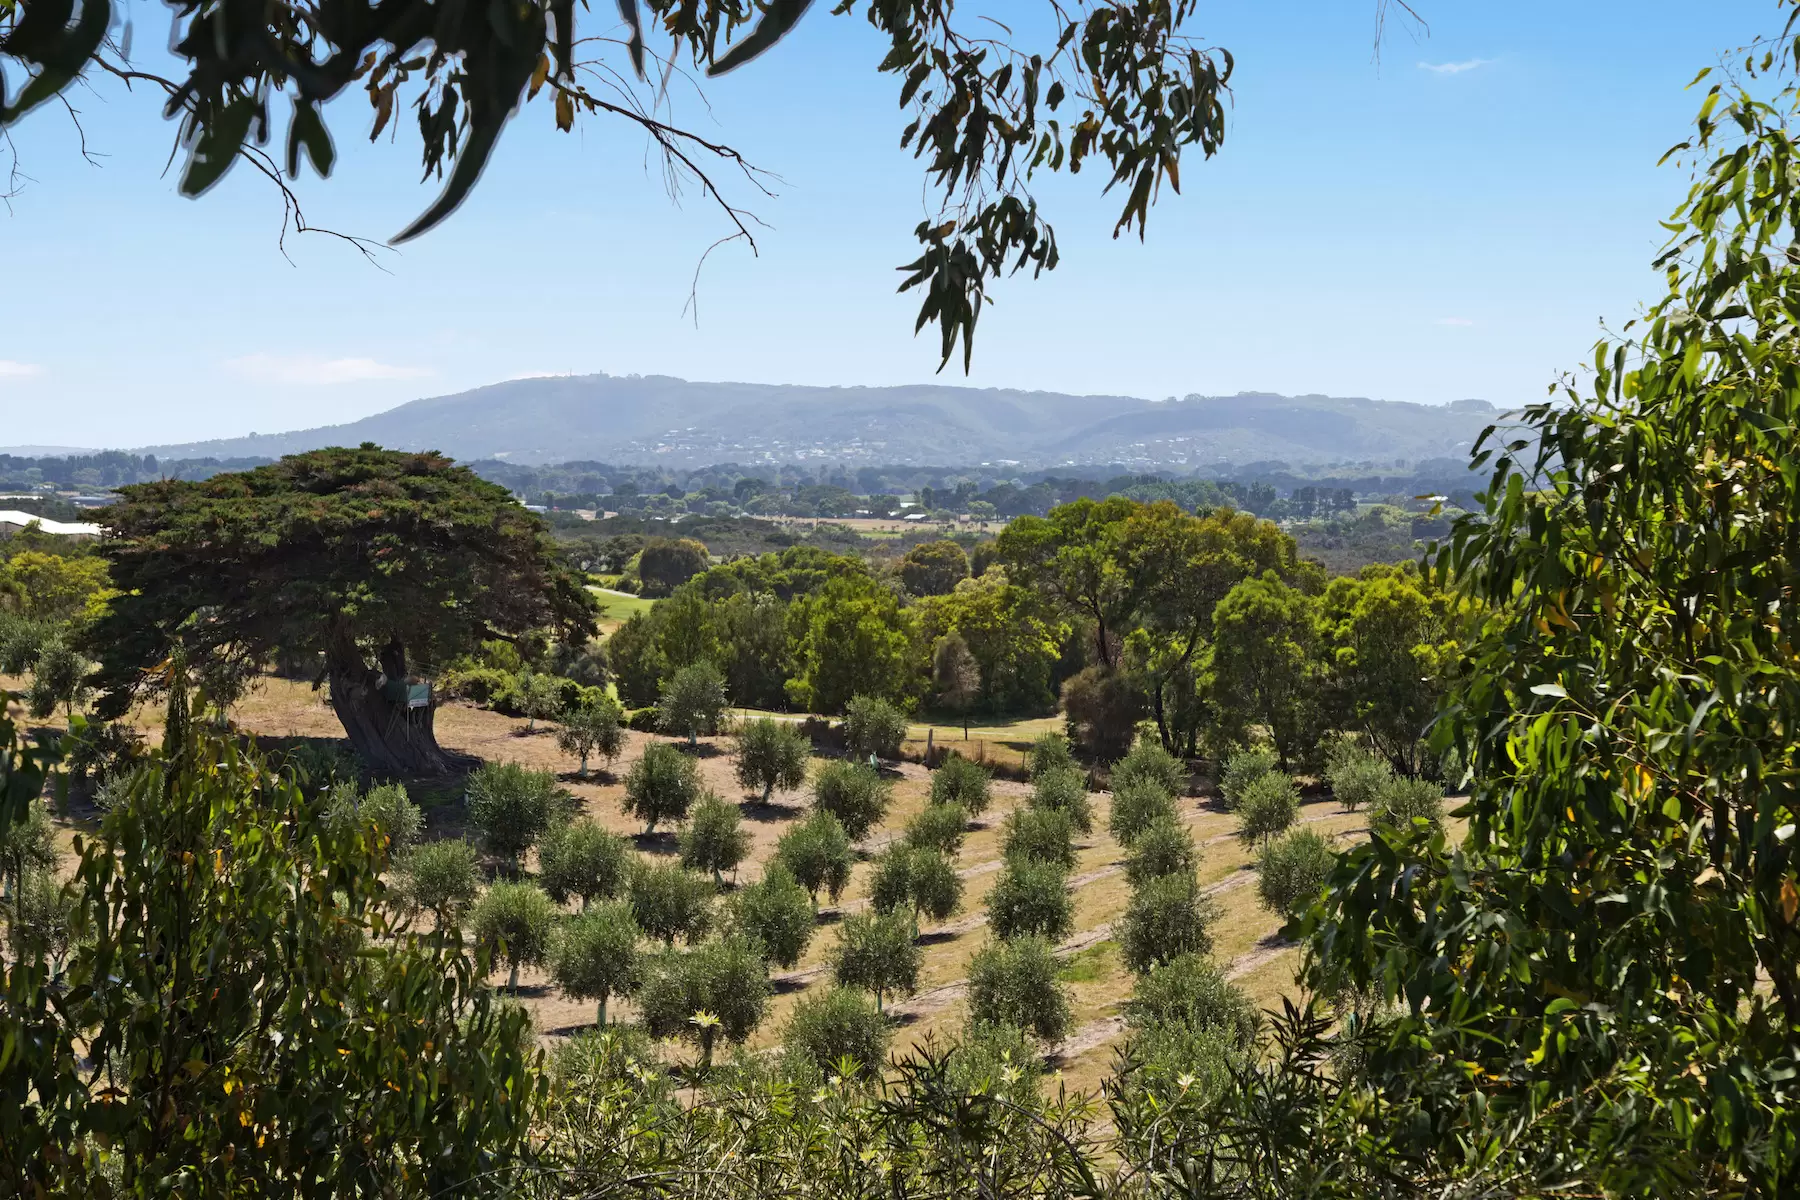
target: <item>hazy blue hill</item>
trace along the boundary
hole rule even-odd
[[[1223,461],[1277,460],[1293,464],[1410,460],[1462,453],[1496,411],[1480,401],[1432,406],[1318,396],[1251,394],[1170,401],[932,385],[868,388],[693,382],[667,376],[591,376],[518,379],[461,393],[420,399],[356,422],[296,432],[144,448],[162,458],[273,456],[321,446],[369,441],[396,448],[441,450],[460,459],[498,458],[523,464],[581,460],[678,465],[807,461],[960,464],[1005,460],[1025,467],[1105,462],[1193,468]]]

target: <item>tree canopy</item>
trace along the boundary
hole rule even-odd
[[[103,547],[119,594],[91,628],[88,643],[99,663],[100,713],[116,717],[140,696],[167,683],[154,669],[178,646],[196,668],[214,662],[254,667],[275,656],[317,661],[334,709],[357,751],[371,767],[402,772],[443,771],[448,765],[433,732],[433,705],[410,708],[407,685],[488,639],[549,627],[575,639],[595,632],[594,603],[555,549],[542,522],[500,487],[435,453],[396,452],[367,445],[303,453],[251,471],[220,474],[202,482],[168,480],[123,487],[120,501],[99,514],[112,536]]]

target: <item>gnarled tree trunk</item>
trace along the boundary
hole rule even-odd
[[[345,635],[334,638],[326,654],[330,702],[358,756],[372,769],[399,774],[441,774],[450,770],[450,760],[436,742],[433,724],[436,700],[421,709],[408,709],[406,693],[406,660],[404,644],[392,638],[381,651],[379,668],[368,665],[352,639]],[[389,687],[389,681],[398,681],[398,687]]]

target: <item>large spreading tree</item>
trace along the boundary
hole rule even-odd
[[[217,475],[203,482],[168,480],[122,488],[120,501],[100,516],[110,533],[105,550],[119,594],[88,637],[99,664],[100,712],[114,716],[167,681],[159,667],[178,648],[193,667],[226,662],[251,670],[275,656],[316,658],[334,710],[358,753],[373,768],[427,774],[449,766],[433,732],[434,704],[417,687],[438,667],[487,638],[511,638],[546,626],[570,638],[593,633],[593,604],[577,576],[561,561],[543,524],[506,491],[436,453],[391,452],[368,444],[299,454],[251,471]]]

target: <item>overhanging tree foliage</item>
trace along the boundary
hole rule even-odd
[[[769,51],[808,12],[809,0],[762,5],[746,0],[619,0],[623,37],[612,19],[565,0],[467,6],[420,0],[285,0],[272,4],[177,5],[169,47],[178,63],[172,79],[152,74],[107,36],[118,16],[110,0],[33,0],[0,4],[0,131],[86,77],[114,76],[161,92],[186,156],[179,187],[190,197],[209,189],[241,158],[279,185],[293,217],[301,215],[281,176],[298,177],[303,158],[323,177],[336,163],[323,106],[355,87],[367,92],[377,138],[407,105],[415,108],[426,177],[446,178],[442,194],[395,239],[420,235],[451,214],[473,188],[513,113],[541,96],[559,130],[572,130],[578,113],[621,118],[645,133],[675,179],[691,179],[721,208],[736,237],[750,239],[753,222],[706,173],[709,167],[743,172],[747,187],[760,188],[760,176],[735,149],[668,123],[668,83],[732,70]],[[1114,233],[1145,229],[1149,207],[1164,185],[1179,192],[1181,157],[1192,146],[1209,157],[1221,146],[1231,56],[1183,33],[1192,0],[1047,4],[1048,36],[1042,45],[1015,45],[1008,29],[940,0],[919,4],[844,2],[833,13],[861,13],[889,45],[877,69],[895,79],[908,120],[900,141],[920,159],[936,199],[914,231],[920,249],[901,286],[923,293],[917,326],[937,322],[947,363],[960,336],[966,364],[989,279],[1028,268],[1035,274],[1058,264],[1056,237],[1030,190],[1037,172],[1097,166],[1124,198]]]
[[[542,523],[504,490],[437,454],[387,451],[367,445],[299,454],[251,471],[217,475],[203,482],[167,481],[129,486],[101,517],[111,533],[105,549],[119,594],[91,630],[88,643],[99,661],[100,713],[117,716],[142,695],[167,685],[157,668],[179,646],[191,664],[232,663],[252,668],[276,656],[316,658],[334,710],[359,754],[374,768],[403,773],[441,772],[450,764],[434,738],[433,708],[414,683],[486,638],[511,638],[547,625],[570,639],[594,633],[594,607],[579,578],[562,563]]]

